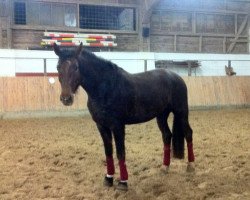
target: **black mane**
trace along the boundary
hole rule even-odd
[[[104,71],[111,70],[115,70],[115,72],[118,68],[120,69],[122,69],[115,64],[110,61],[100,57],[98,57],[93,53],[83,48],[78,58],[79,62],[81,60],[83,60],[88,63],[95,66],[101,70]],[[61,54],[60,59],[63,61],[69,59],[70,59],[73,57],[75,57],[75,49],[73,48],[62,48],[61,50]]]
[[[100,57],[98,57],[93,53],[84,49],[83,49],[79,57],[80,59],[82,58],[86,60],[89,63],[102,71],[102,72],[107,71],[116,71],[121,68],[117,66],[117,65],[110,61]]]

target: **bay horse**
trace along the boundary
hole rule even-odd
[[[115,171],[112,140],[114,138],[120,173],[120,179],[116,188],[120,190],[128,190],[128,174],[125,159],[125,125],[146,122],[156,117],[157,123],[162,134],[163,146],[163,168],[168,169],[170,162],[171,143],[172,141],[173,156],[180,159],[184,159],[184,137],[187,143],[189,167],[194,162],[194,158],[192,138],[192,130],[189,124],[188,117],[188,107],[187,88],[185,83],[181,77],[174,73],[165,69],[157,69],[141,73],[131,74],[127,72],[110,61],[101,58],[83,49],[82,44],[74,50],[69,48],[61,49],[58,45],[54,44],[53,48],[55,53],[59,58],[57,67],[58,71],[59,81],[61,85],[61,92],[60,99],[63,104],[67,106],[72,105],[74,100],[74,95],[80,85],[85,90],[88,96],[88,100],[87,105],[90,113],[99,131],[104,144],[107,167],[107,173],[104,179],[104,186],[113,186],[113,178]],[[171,111],[174,115],[172,134],[167,122],[167,119]]]

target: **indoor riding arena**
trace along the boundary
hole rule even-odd
[[[88,0],[57,1],[53,0],[0,0],[0,200],[106,200],[110,199],[145,200],[184,200],[191,199],[246,200],[250,199],[250,43],[250,0],[147,0],[143,1],[115,0],[92,1]],[[126,163],[128,178],[126,192],[117,187],[120,183],[120,162],[117,158],[115,144],[113,140],[115,173],[113,187],[107,187],[104,183],[109,165],[106,157],[102,138],[86,103],[91,99],[88,92],[80,86],[74,96],[74,103],[70,106],[64,106],[62,96],[65,92],[59,67],[76,60],[78,66],[80,62],[76,55],[71,59],[58,63],[54,42],[59,48],[78,52],[81,46],[80,54],[88,50],[103,62],[108,60],[134,76],[138,73],[144,74],[162,68],[169,70],[181,76],[187,86],[189,114],[188,120],[193,132],[193,142],[194,162],[189,160],[189,148],[185,141],[185,159],[175,159],[171,146],[171,162],[168,169],[163,164],[165,147],[155,118],[144,123],[126,125],[125,130]],[[172,132],[174,114],[172,112],[166,122]],[[152,92],[147,92],[145,98],[152,96]],[[104,70],[99,79],[108,73]],[[88,78],[83,76],[82,82]],[[106,96],[107,101],[112,97]],[[181,102],[178,98],[173,101]]]

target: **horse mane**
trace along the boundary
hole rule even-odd
[[[80,60],[82,58],[93,65],[94,66],[95,66],[97,70],[106,71],[116,71],[121,68],[117,66],[117,65],[110,61],[103,58],[97,56],[93,53],[87,50],[83,49],[80,54],[79,56]]]
[[[89,63],[94,66],[95,66],[97,70],[106,71],[117,71],[118,67],[120,69],[122,69],[110,61],[103,58],[97,56],[93,53],[83,48],[78,58],[76,59],[83,60]],[[68,48],[61,48],[61,54],[60,59],[65,60],[75,57],[75,48],[70,48],[66,47]]]

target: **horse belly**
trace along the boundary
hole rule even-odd
[[[142,102],[136,105],[133,110],[129,113],[128,114],[125,121],[126,121],[127,124],[132,124],[145,122],[151,120],[156,117],[163,112],[167,107],[170,108],[167,101],[159,102],[161,101],[154,102],[150,101],[152,102],[146,104]]]
[[[136,124],[146,122],[151,120],[157,116],[155,115],[151,116],[138,117],[134,116],[136,117],[131,117],[125,120],[125,124]]]

